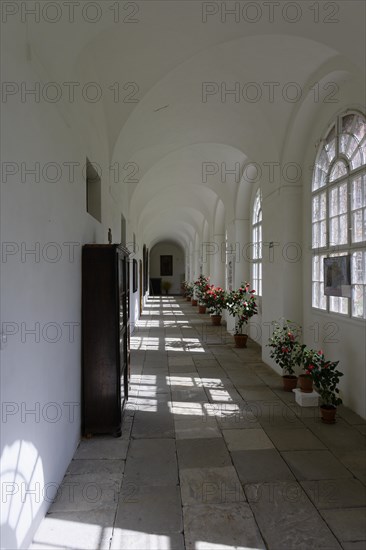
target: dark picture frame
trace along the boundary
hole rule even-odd
[[[138,269],[137,260],[135,259],[133,259],[133,293],[137,292],[138,288]]]
[[[160,255],[160,276],[172,276],[173,274],[173,256],[171,255]]]
[[[324,258],[324,293],[326,296],[351,297],[351,284],[350,261],[350,255]]]

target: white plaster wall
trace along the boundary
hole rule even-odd
[[[2,503],[2,527],[1,542],[4,548],[27,548],[42,518],[45,514],[78,444],[80,435],[81,355],[81,247],[86,242],[107,242],[108,227],[112,227],[114,235],[118,235],[119,212],[113,205],[108,192],[108,170],[102,177],[102,225],[86,212],[85,180],[81,168],[76,169],[74,182],[69,177],[64,163],[77,162],[83,168],[86,156],[99,161],[101,166],[107,166],[106,150],[94,128],[89,128],[82,141],[83,129],[74,115],[64,105],[33,101],[30,96],[25,102],[15,95],[3,107],[2,131],[7,137],[2,146],[2,161],[15,163],[16,175],[2,178],[1,231],[2,244],[1,311],[2,348],[1,353],[1,396],[3,404],[1,434],[1,481],[6,490]],[[36,59],[28,59],[24,25],[8,30],[9,56],[3,56],[3,80],[32,84],[44,78],[38,73]],[[39,162],[41,175],[39,183],[30,174],[21,182],[22,162],[23,168],[32,168]],[[51,182],[52,168],[44,178],[42,171],[50,161],[62,169],[58,181]],[[25,249],[37,252],[25,254]]]
[[[150,278],[160,278],[161,276],[162,281],[167,280],[171,281],[172,285],[171,289],[169,291],[170,294],[180,294],[180,284],[183,277],[184,279],[185,269],[185,258],[183,249],[179,246],[172,243],[159,243],[151,249],[150,256]],[[160,275],[160,255],[173,255],[173,276],[169,277]],[[162,291],[163,295],[165,293],[163,289]]]

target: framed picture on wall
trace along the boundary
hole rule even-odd
[[[137,260],[135,259],[133,259],[133,293],[137,292],[138,288],[138,277]]]
[[[350,255],[345,255],[336,257],[324,258],[324,294],[328,296],[351,297],[351,288],[350,265]]]
[[[173,274],[173,256],[171,255],[160,255],[160,276],[172,276]]]

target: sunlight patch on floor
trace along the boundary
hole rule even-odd
[[[207,415],[203,409],[203,403],[185,402],[171,401],[168,405],[171,413],[175,415],[181,415],[202,416]]]
[[[161,326],[159,320],[143,320],[141,319],[136,321],[136,327],[141,328],[158,328]]]
[[[159,350],[159,343],[160,339],[157,337],[145,337],[131,336],[130,344],[131,350]]]
[[[187,351],[196,353],[197,352],[204,353],[205,351],[199,339],[197,338],[183,338],[165,337],[165,351]]]

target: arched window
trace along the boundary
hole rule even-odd
[[[253,249],[252,272],[252,287],[255,289],[258,296],[262,296],[262,201],[260,189],[258,189],[254,200],[252,216],[252,235]]]
[[[313,251],[312,278],[312,304],[314,308],[362,319],[366,319],[366,254],[365,250],[366,240],[366,121],[364,116],[358,113],[348,113],[339,116],[328,132],[319,149],[313,173],[312,188],[312,247]],[[324,296],[324,276],[323,261],[325,257],[350,256],[351,278],[351,297]]]

